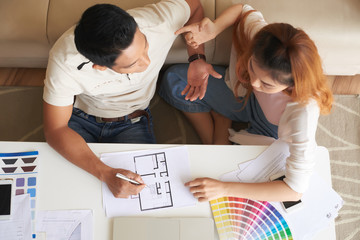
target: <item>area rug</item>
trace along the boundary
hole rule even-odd
[[[329,151],[330,156],[332,179],[333,188],[339,193],[345,202],[335,222],[337,239],[340,240],[360,240],[360,97],[357,95],[336,95],[332,111],[330,115],[320,117],[316,138],[318,145],[327,147]]]
[[[42,106],[42,87],[0,87],[0,141],[46,141],[43,135]]]
[[[328,148],[330,156],[333,188],[338,192],[345,201],[344,205],[335,221],[336,229],[336,239],[341,240],[356,240],[360,239],[360,97],[356,95],[337,95],[330,115],[320,117],[316,138],[319,146],[324,146]],[[0,87],[0,141],[45,141],[43,134],[42,111],[42,87]],[[152,102],[151,106],[154,117],[155,132],[157,136],[158,143],[174,144],[199,143],[198,137],[194,135],[194,130],[186,124],[186,120],[180,112],[175,111],[169,106],[164,103],[157,96]],[[167,115],[159,119],[155,119],[158,115],[162,116]]]

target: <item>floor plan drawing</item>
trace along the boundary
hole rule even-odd
[[[177,208],[196,205],[197,200],[184,184],[193,178],[190,171],[189,156],[188,150],[186,146],[178,146],[176,147],[158,148],[143,150],[102,153],[100,159],[107,165],[113,168],[120,169],[125,169],[134,173],[138,174],[146,185],[137,195],[132,195],[128,198],[116,198],[110,190],[107,184],[103,182],[103,202],[107,217],[126,216],[131,216],[143,213],[146,214],[156,211],[167,211],[173,208]]]
[[[173,203],[168,167],[165,152],[159,152],[161,153],[156,153],[138,156],[134,156],[135,172],[141,176],[147,186],[141,191],[139,195],[133,196],[131,198],[138,198],[141,211],[153,210],[154,209],[172,207]]]

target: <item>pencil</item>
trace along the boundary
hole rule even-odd
[[[117,173],[116,176],[117,177],[121,179],[125,180],[131,183],[138,185],[140,185],[140,183],[125,176],[123,174]]]

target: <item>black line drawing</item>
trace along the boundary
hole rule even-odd
[[[140,209],[142,211],[152,210],[162,208],[173,207],[173,203],[169,173],[165,152],[160,152],[158,153],[150,154],[138,156],[134,156],[135,172],[141,176],[144,181],[147,185],[137,196],[132,196],[133,199],[138,197]]]

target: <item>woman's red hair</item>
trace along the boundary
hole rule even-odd
[[[236,74],[239,80],[235,88],[235,95],[240,84],[244,86],[248,90],[245,98],[245,104],[252,91],[248,69],[248,62],[251,56],[254,56],[257,61],[263,69],[271,72],[271,74],[276,73],[281,73],[273,75],[277,81],[288,84],[292,89],[286,93],[290,95],[293,101],[306,105],[310,99],[315,99],[319,106],[321,114],[326,114],[330,112],[333,100],[333,97],[322,69],[321,60],[316,47],[314,43],[303,30],[295,28],[288,24],[282,23],[269,24],[259,30],[252,39],[248,39],[253,26],[247,26],[247,32],[245,32],[245,22],[248,16],[256,10],[252,10],[240,15],[234,26],[233,41],[237,53]]]

